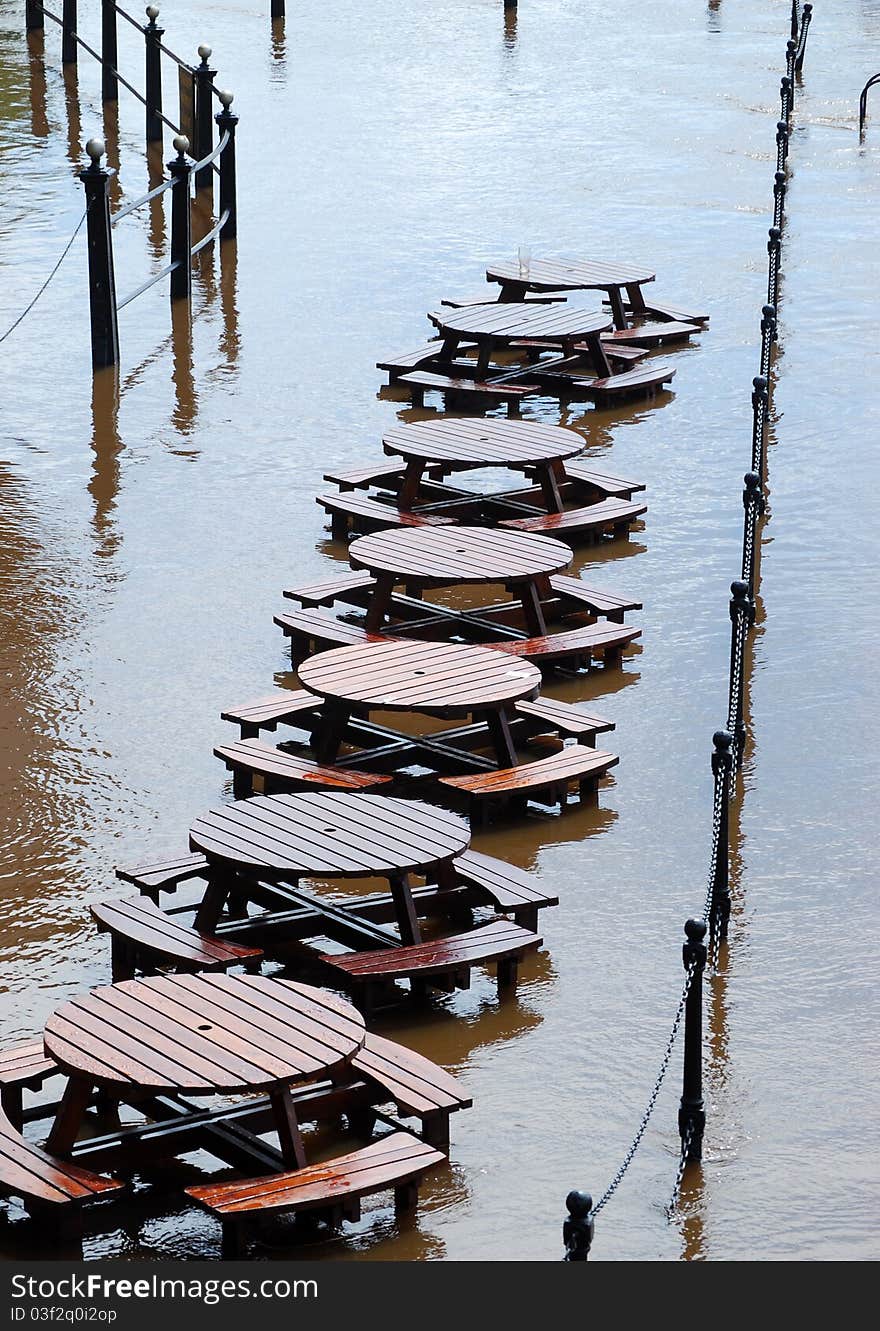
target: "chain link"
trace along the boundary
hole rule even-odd
[[[679,1200],[681,1187],[688,1160],[693,1131],[693,1124],[689,1122],[682,1143],[678,1168],[671,1195],[665,1209],[667,1219],[671,1219],[676,1209]]]

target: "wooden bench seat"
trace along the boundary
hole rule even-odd
[[[394,1190],[396,1214],[401,1215],[415,1209],[419,1183],[426,1171],[446,1160],[443,1152],[407,1132],[397,1131],[345,1156],[285,1173],[220,1184],[196,1185],[185,1190],[188,1195],[223,1223],[223,1259],[243,1256],[242,1223],[249,1218],[282,1213],[320,1212],[334,1226],[344,1218],[359,1219],[361,1198],[388,1190]]]
[[[65,1226],[78,1231],[81,1227],[81,1211],[84,1206],[120,1192],[124,1185],[113,1179],[105,1177],[58,1159],[23,1138],[15,1124],[0,1109],[0,1195],[19,1197],[29,1212],[38,1217],[42,1223],[60,1223],[62,1212]]]
[[[318,610],[304,610],[274,615],[274,623],[279,626],[290,641],[291,660],[294,670],[309,654],[331,647],[366,644],[375,641],[388,641],[391,635],[371,634],[358,625],[350,624]]]
[[[700,332],[700,327],[696,324],[670,320],[666,321],[645,323],[615,331],[602,340],[607,355],[615,355],[625,349],[647,349],[666,344],[688,341],[693,334]]]
[[[233,774],[233,791],[236,798],[246,798],[255,793],[255,779],[260,777],[264,794],[311,788],[348,791],[367,790],[390,783],[392,777],[362,770],[353,771],[326,765],[282,751],[257,739],[249,739],[215,747],[214,753]]]
[[[536,339],[517,339],[509,343],[510,350],[524,350],[530,363],[537,366],[541,353],[561,350],[563,343]],[[645,359],[648,351],[634,346],[630,347],[612,342],[605,345],[605,334],[602,339],[606,356],[615,358],[622,363],[631,364],[637,363]],[[572,348],[573,354],[553,362],[546,362],[543,368],[560,368],[582,365],[581,357],[590,354],[592,349],[585,343],[575,343]]]
[[[375,463],[347,470],[333,470],[323,473],[323,479],[338,486],[341,491],[348,491],[361,488],[368,489],[374,485],[391,485],[395,487],[402,479],[405,472],[405,463],[386,458]]]
[[[515,704],[516,715],[527,718],[529,731],[533,734],[557,733],[574,738],[589,745],[594,743],[596,735],[613,731],[616,724],[603,718],[588,714],[579,707],[565,702],[541,696],[533,701],[523,700]]]
[[[626,535],[632,522],[647,512],[647,503],[613,499],[609,499],[595,504],[558,513],[545,513],[529,517],[512,519],[501,519],[498,526],[516,531],[535,532],[567,538],[586,536],[597,540],[608,531],[615,536]]]
[[[337,601],[360,605],[366,601],[365,593],[371,592],[375,585],[375,578],[367,572],[352,572],[303,586],[284,590],[283,594],[286,598],[297,601],[305,607],[315,607],[332,604]]]
[[[240,725],[240,739],[255,738],[263,730],[276,731],[278,724],[302,722],[313,719],[320,709],[320,699],[304,690],[278,690],[264,697],[240,706],[227,709],[220,713],[221,719]]]
[[[208,863],[206,857],[199,853],[185,853],[169,859],[131,866],[116,866],[115,873],[120,880],[136,886],[141,893],[157,903],[161,892],[175,892],[180,884],[193,879],[208,876]]]
[[[510,914],[518,925],[533,932],[537,931],[538,911],[546,907],[558,905],[559,898],[549,894],[539,886],[536,877],[504,861],[469,849],[453,861],[454,869],[461,880],[477,890],[487,903],[494,906],[503,913]]]
[[[633,396],[649,396],[658,391],[675,376],[676,370],[667,364],[653,361],[627,371],[604,378],[589,378],[575,377],[570,380],[571,388],[602,401],[616,400]],[[575,396],[574,392],[567,395]]]
[[[363,1047],[351,1061],[350,1068],[367,1082],[372,1090],[388,1097],[394,1102],[401,1116],[411,1116],[420,1119],[422,1138],[434,1147],[447,1153],[449,1146],[449,1118],[452,1113],[472,1106],[472,1099],[466,1095],[456,1078],[439,1066],[409,1048],[374,1034],[368,1033]],[[371,1098],[375,1104],[375,1093]]]
[[[440,305],[449,308],[467,308],[487,304],[500,304],[500,292],[493,294],[488,288],[486,293],[464,298],[447,298],[439,300]],[[526,292],[521,296],[517,298],[519,303],[538,304],[565,303],[568,297],[564,294],[557,294],[534,292]]]
[[[618,663],[623,647],[641,635],[641,628],[631,626],[612,624],[608,621],[599,621],[539,637],[527,639],[512,639],[490,643],[492,648],[533,661],[540,665],[565,660],[574,665],[589,665],[592,660],[601,656],[606,666]]]
[[[678,306],[660,302],[655,298],[651,299],[645,298],[644,308],[636,309],[628,302],[624,302],[624,308],[637,316],[645,314],[652,316],[664,321],[672,321],[703,325],[709,322],[710,316],[705,313],[696,313],[682,309]]]
[[[509,416],[518,416],[522,397],[541,391],[536,384],[510,383],[498,381],[479,381],[426,371],[418,371],[400,375],[396,382],[410,389],[413,405],[423,406],[425,392],[429,390],[442,393],[447,408],[454,407],[457,400],[476,403],[482,407],[503,403],[507,403]]]
[[[623,597],[586,586],[579,578],[563,575],[550,575],[548,582],[550,589],[564,600],[584,607],[597,616],[606,618],[622,624],[625,612],[643,609],[643,604],[631,598]]]
[[[578,458],[565,461],[565,474],[568,479],[588,488],[604,497],[631,500],[633,493],[642,492],[647,488],[645,484],[609,474],[596,468],[587,460]]]
[[[89,908],[100,933],[110,932],[112,977],[114,983],[134,978],[135,972],[154,973],[159,965],[188,973],[203,971],[226,971],[230,966],[243,965],[248,971],[258,967],[264,955],[260,949],[240,946],[199,932],[182,924],[177,918],[166,914],[147,899],[138,897],[101,902]]]
[[[439,359],[442,347],[442,341],[439,337],[412,351],[389,357],[376,363],[378,369],[386,371],[389,377],[388,381],[391,385],[396,382],[400,375],[416,369]],[[324,479],[336,479],[328,477]]]
[[[499,993],[516,988],[518,963],[525,953],[538,947],[543,940],[540,936],[510,920],[497,920],[462,934],[401,947],[341,954],[325,954],[320,958],[340,982],[346,983],[352,988],[355,1002],[368,1014],[376,1000],[392,981],[408,979],[415,994],[420,992],[427,986],[469,988],[471,966],[492,963],[496,965]]]
[[[521,809],[532,795],[541,794],[562,808],[566,805],[570,786],[577,781],[582,802],[594,794],[598,782],[619,760],[618,756],[576,744],[564,747],[554,754],[515,767],[472,775],[440,778],[440,786],[467,797],[471,821],[486,821],[490,803],[515,804]]]
[[[54,1060],[46,1056],[42,1040],[28,1042],[0,1051],[0,1108],[15,1128],[20,1130],[23,1119],[23,1090],[39,1091],[47,1079],[60,1074],[60,1070]]]
[[[365,533],[388,527],[413,527],[451,525],[453,519],[437,515],[423,515],[399,509],[393,505],[351,492],[346,494],[317,496],[315,501],[330,515],[332,536],[336,539],[345,539],[349,532]]]

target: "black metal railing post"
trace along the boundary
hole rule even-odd
[[[790,24],[791,38],[796,39],[798,34],[799,24],[799,17],[798,0],[791,0],[791,20]]]
[[[755,593],[755,542],[757,519],[763,514],[765,506],[760,476],[755,472],[748,472],[744,477],[743,503],[744,509],[744,523],[742,569],[742,579],[746,583],[749,600],[753,607]]]
[[[789,138],[789,130],[787,122],[784,119],[777,122],[776,130],[777,158],[777,169],[781,170],[784,169],[788,156]]]
[[[119,363],[118,329],[109,201],[109,183],[115,172],[100,165],[106,147],[102,140],[91,139],[85,146],[91,164],[79,173],[85,192],[87,215],[87,235],[92,363],[94,371]]]
[[[565,1250],[564,1261],[587,1261],[594,1236],[594,1222],[592,1215],[593,1198],[589,1193],[572,1189],[566,1197],[566,1206],[568,1213],[563,1223],[563,1241]]]
[[[194,157],[199,160],[209,155],[212,149],[213,123],[212,109],[213,81],[217,71],[208,64],[212,52],[210,47],[202,45],[197,49],[202,62],[195,68],[195,142],[193,150]],[[213,188],[213,165],[210,164],[196,172],[195,181],[197,190]]]
[[[76,40],[77,18],[77,0],[63,0],[62,16],[61,60],[63,65],[77,63],[78,51],[78,45]]]
[[[118,83],[116,71],[118,66],[117,25],[116,9],[113,0],[102,0],[102,101],[118,101]]]
[[[146,14],[149,21],[144,27],[145,47],[145,128],[147,144],[161,142],[163,137],[162,104],[161,41],[165,30],[156,23],[160,11],[158,6],[151,4],[146,7]]]
[[[25,21],[26,31],[44,30],[45,25],[45,20],[42,7],[38,0],[26,0],[25,9]]]
[[[191,299],[191,253],[192,243],[191,220],[190,180],[193,164],[187,155],[190,146],[187,137],[180,134],[173,139],[173,145],[178,154],[166,164],[173,181],[171,211],[170,257],[173,266],[170,277],[170,300]]]
[[[230,110],[234,95],[226,90],[218,90],[218,95],[222,108],[215,117],[220,137],[227,132],[229,139],[219,159],[220,182],[219,187],[219,212],[221,217],[225,211],[228,215],[220,233],[221,240],[233,239],[237,234],[235,132],[239,117]]]
[[[774,197],[774,225],[781,229],[784,213],[785,197],[787,185],[786,175],[784,171],[776,171],[774,178],[774,185],[773,189]]]
[[[745,743],[743,659],[747,633],[754,619],[754,608],[747,581],[738,579],[731,583],[731,599],[729,609],[731,624],[731,638],[728,711],[728,725],[733,736],[733,755],[738,767]],[[729,891],[727,896],[728,902],[727,911],[729,915]],[[725,878],[727,874],[727,867],[725,862]]]
[[[762,376],[756,376],[753,381],[752,403],[753,417],[752,456],[751,470],[759,475],[763,484],[764,474],[764,443],[768,398],[767,379]]]
[[[784,76],[780,82],[780,93],[781,115],[786,124],[790,125],[792,113],[792,81],[788,76]]]
[[[768,254],[768,278],[767,303],[774,306],[778,310],[777,290],[779,265],[781,249],[781,231],[779,227],[774,226],[769,229],[767,246]]]
[[[797,52],[797,41],[792,39],[788,41],[786,48],[786,75],[791,81],[793,89],[795,85],[795,71]]]
[[[270,11],[270,16],[272,19],[285,17],[285,0],[271,0]]]
[[[808,33],[811,21],[813,5],[809,3],[804,3],[798,40],[797,54],[795,62],[795,71],[801,74],[803,67]]]
[[[777,335],[777,323],[775,306],[767,304],[762,307],[762,316],[760,325],[761,337],[761,353],[760,376],[767,380],[769,376],[772,347]]]
[[[706,1118],[702,1092],[702,979],[707,957],[707,950],[704,941],[707,929],[705,922],[689,919],[685,925],[686,941],[681,952],[685,969],[693,972],[686,999],[684,1021],[683,1087],[678,1116],[679,1133],[682,1141],[682,1151],[687,1161],[696,1162],[702,1159],[702,1144]]]

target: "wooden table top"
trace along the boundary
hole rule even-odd
[[[536,698],[541,688],[541,671],[530,663],[485,647],[451,643],[408,641],[386,641],[319,652],[299,667],[299,679],[305,688],[321,696],[377,709],[422,711],[442,715],[465,715],[475,710],[498,709],[523,697]]]
[[[361,877],[433,867],[460,853],[469,845],[470,835],[466,821],[454,814],[417,801],[349,792],[307,792],[249,798],[207,811],[191,826],[190,846],[211,858],[253,871],[299,875]]]
[[[563,427],[525,421],[443,416],[438,418],[392,427],[383,436],[383,446],[388,453],[430,461],[453,462],[476,467],[513,466],[559,460],[573,456],[583,451],[585,440],[576,431]]]
[[[521,270],[517,260],[493,262],[486,270],[487,281],[522,285],[532,290],[554,290],[605,289],[654,281],[655,273],[638,264],[555,258],[530,260],[525,271]]]
[[[598,334],[613,327],[610,315],[597,310],[568,304],[551,306],[522,302],[495,303],[460,309],[445,308],[429,314],[429,319],[443,333],[467,335],[478,340],[486,339],[495,342],[504,342],[519,339],[545,339],[552,342]]]
[[[64,1004],[47,1020],[44,1037],[45,1051],[69,1073],[127,1092],[136,1087],[151,1091],[228,1092],[257,1090],[319,1077],[347,1062],[362,1047],[366,1033],[362,1017],[349,1003],[323,990],[285,980],[201,973],[128,981],[92,990]]]
[[[348,549],[352,568],[393,575],[402,580],[442,584],[497,583],[514,584],[559,571],[569,565],[573,557],[572,552],[563,542],[533,533],[520,533],[477,527],[457,526],[453,528],[403,528],[387,530],[357,539]]]

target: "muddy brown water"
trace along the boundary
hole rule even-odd
[[[622,758],[597,807],[482,833],[476,844],[539,873],[562,903],[541,917],[546,947],[527,964],[516,1000],[498,1007],[488,976],[426,1013],[391,1016],[380,1027],[462,1074],[475,1106],[455,1119],[450,1167],[428,1180],[416,1224],[400,1233],[383,1199],[353,1231],[308,1250],[328,1259],[557,1260],[564,1194],[575,1185],[600,1193],[626,1150],[653,1082],[679,991],[681,922],[702,903],[709,842],[711,733],[725,718],[728,586],[739,565],[741,475],[746,471],[778,101],[789,6],[784,0],[640,5],[638,17],[596,0],[523,0],[515,26],[494,0],[301,7],[272,29],[263,4],[206,1],[163,14],[170,46],[188,56],[207,40],[240,113],[238,254],[205,259],[195,274],[193,348],[160,287],[121,314],[122,402],[90,381],[83,236],[38,306],[3,346],[0,578],[2,582],[2,1042],[34,1035],[59,1001],[108,979],[108,949],[88,924],[87,905],[114,890],[113,863],[180,848],[194,815],[229,794],[211,748],[225,732],[218,711],[284,678],[285,653],[271,619],[284,585],[330,572],[343,553],[328,543],[313,499],[325,470],[376,456],[382,427],[414,413],[377,395],[376,358],[425,339],[425,312],[443,295],[472,291],[490,257],[563,252],[642,258],[658,271],[658,293],[711,310],[711,327],[675,359],[674,389],[652,406],[601,411],[530,402],[526,415],[579,428],[591,459],[648,482],[648,521],[630,542],[578,553],[576,570],[644,601],[644,636],[619,673],[552,685],[554,696],[588,700],[618,724],[610,745]],[[735,905],[729,952],[708,1006],[706,1156],[671,1223],[662,1211],[675,1172],[679,1054],[628,1177],[598,1222],[594,1259],[852,1259],[877,1257],[876,823],[877,411],[876,225],[880,203],[880,108],[862,149],[856,135],[857,91],[880,66],[880,3],[819,0],[795,117],[770,468],[772,518],[764,530],[760,615],[749,667],[749,744],[744,805],[734,813]],[[80,216],[82,143],[102,128],[98,73],[88,58],[63,79],[56,30],[27,49],[20,3],[0,16],[0,326],[6,328],[44,278]],[[190,1160],[86,1243],[87,1256],[146,1259],[216,1253],[214,1225],[176,1200]],[[117,283],[122,295],[159,267],[165,223],[160,209],[130,217],[117,231]],[[140,107],[122,92],[118,120],[103,125],[126,201],[147,189]],[[121,67],[139,72],[138,37],[121,25]],[[95,1],[80,4],[86,37],[100,33]],[[291,1251],[277,1234],[270,1258]]]

